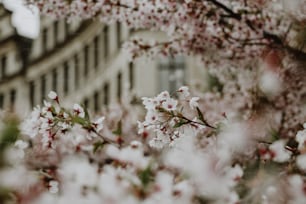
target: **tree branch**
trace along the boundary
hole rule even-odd
[[[208,0],[206,1],[210,2],[216,6],[222,9],[229,14],[231,15],[228,17],[236,18],[234,19],[241,20],[241,15],[237,13],[236,13],[229,8],[225,5],[220,2],[219,2],[216,0]]]

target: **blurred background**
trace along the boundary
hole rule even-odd
[[[25,114],[35,106],[41,104],[51,90],[56,91],[64,105],[70,105],[74,103],[80,103],[92,110],[98,112],[103,107],[111,103],[119,103],[124,100],[137,102],[140,96],[152,96],[163,90],[167,90],[171,93],[181,86],[187,84],[194,87],[199,87],[203,83],[204,69],[197,66],[201,66],[200,60],[195,57],[178,56],[174,57],[158,57],[152,58],[140,57],[131,62],[129,56],[124,48],[123,43],[132,37],[138,37],[148,40],[162,40],[166,38],[164,33],[130,29],[125,24],[115,23],[106,26],[97,19],[83,20],[76,19],[68,23],[66,19],[53,19],[52,17],[40,16],[36,8],[23,5],[22,0],[2,0],[0,8],[0,108],[16,112],[20,114]]]

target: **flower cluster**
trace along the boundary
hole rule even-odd
[[[232,0],[178,1],[167,0],[149,1],[137,0],[133,1],[129,0],[104,0],[90,1],[76,0],[72,1],[62,0],[26,0],[27,3],[36,5],[42,13],[54,16],[58,18],[63,17],[67,17],[71,20],[76,18],[87,19],[93,17],[97,17],[107,24],[116,21],[122,22],[133,28],[140,29],[160,30],[165,32],[169,35],[169,40],[164,42],[146,43],[136,40],[132,40],[128,46],[132,52],[134,57],[139,56],[142,50],[146,51],[159,49],[159,53],[165,54],[188,53],[205,54],[205,59],[210,62],[218,62],[220,58],[239,59],[250,59],[256,56],[260,56],[265,47],[285,47],[289,45],[290,38],[289,31],[295,32],[293,24],[305,20],[303,0],[298,0],[293,3],[285,3],[279,0],[273,1],[251,0]],[[293,10],[295,18],[292,18]]]
[[[197,132],[202,130],[208,127],[214,129],[214,127],[208,124],[205,120],[202,113],[198,107],[198,103],[199,97],[191,97],[189,92],[189,88],[185,86],[180,88],[176,93],[180,100],[180,104],[177,99],[172,98],[167,91],[160,93],[157,97],[151,98],[144,97],[142,98],[144,106],[147,111],[144,122],[138,122],[139,131],[138,133],[143,134],[147,134],[152,130],[156,136],[150,141],[150,145],[160,149],[166,145],[173,144],[176,140],[176,139],[180,138],[186,126],[189,126]],[[184,111],[188,113],[188,115],[184,115]]]
[[[21,128],[22,132],[28,135],[32,138],[38,137],[40,138],[40,142],[44,148],[54,148],[62,142],[58,135],[65,134],[69,135],[69,132],[76,131],[71,138],[67,137],[66,139],[70,140],[76,147],[87,139],[92,140],[90,139],[94,138],[98,136],[102,137],[100,133],[103,127],[104,116],[99,118],[92,122],[90,120],[88,112],[85,112],[84,108],[78,104],[74,104],[73,109],[70,111],[60,107],[59,101],[58,97],[56,93],[52,91],[48,94],[49,98],[55,102],[55,104],[49,103],[51,102],[44,101],[44,108],[36,107],[30,116],[25,120],[21,124]]]
[[[107,203],[227,203],[306,203],[305,187],[306,183],[306,111],[305,107],[306,83],[304,40],[305,22],[305,1],[255,0],[184,0],[179,1],[167,0],[144,1],[140,0],[27,0],[28,4],[36,4],[43,13],[57,17],[82,18],[98,17],[105,22],[120,21],[134,28],[166,31],[169,37],[166,41],[146,43],[143,39],[133,39],[124,46],[130,49],[132,58],[148,53],[170,55],[181,53],[201,55],[208,71],[207,86],[195,94],[185,86],[170,94],[166,90],[155,97],[142,99],[146,114],[142,120],[128,103],[109,107],[99,117],[93,118],[81,104],[74,104],[70,110],[62,107],[56,93],[52,92],[48,95],[52,102],[44,102],[44,107],[36,107],[30,115],[20,123],[21,136],[17,139],[18,128],[11,124],[1,124],[0,151],[0,200],[19,203]]]
[[[6,149],[5,158],[8,166],[0,169],[0,186],[10,190],[16,203],[66,203],[71,200],[77,203],[183,203],[249,203],[253,202],[268,203],[276,203],[283,200],[293,203],[303,203],[306,199],[304,188],[305,183],[306,133],[306,123],[293,138],[281,138],[274,134],[260,137],[252,135],[247,120],[239,120],[225,117],[211,125],[204,118],[204,114],[200,109],[203,98],[193,96],[185,85],[171,95],[165,91],[152,98],[143,98],[146,114],[143,122],[138,122],[138,129],[130,130],[137,126],[137,118],[124,120],[123,114],[124,106],[105,117],[99,117],[92,123],[88,111],[76,103],[71,110],[61,107],[59,98],[52,92],[48,95],[53,102],[46,102],[42,108],[36,107],[29,117],[20,122],[21,136],[12,146]],[[120,124],[116,118],[120,118],[124,124]]]

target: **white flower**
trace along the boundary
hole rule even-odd
[[[179,88],[177,92],[181,95],[182,95],[183,98],[187,98],[190,94],[189,92],[189,88],[186,86],[182,86],[184,87]]]
[[[299,155],[297,158],[296,162],[298,167],[302,170],[306,172],[306,154],[301,154],[303,155]]]
[[[177,100],[170,98],[167,99],[167,100],[162,103],[162,107],[166,110],[168,111],[172,111],[176,110],[176,105],[177,107],[178,102]]]
[[[145,118],[145,124],[153,124],[157,122],[158,120],[158,114],[154,111],[148,111]]]
[[[20,149],[24,149],[28,147],[28,143],[23,141],[24,140],[18,140],[15,142],[15,146]]]
[[[156,97],[157,101],[162,102],[169,99],[170,97],[170,95],[168,91],[164,91],[162,92]]]
[[[58,98],[58,96],[56,92],[52,91],[50,91],[48,95],[49,98],[53,100],[57,100]]]
[[[189,102],[189,105],[192,110],[196,109],[197,106],[198,108],[199,103],[198,105],[198,100],[201,98],[197,97],[192,97]]]
[[[138,127],[138,134],[143,134],[144,132],[144,128],[145,128],[143,123],[139,121],[137,121]]]
[[[23,134],[27,135],[32,138],[34,138],[38,133],[40,128],[41,122],[40,117],[41,111],[39,107],[37,107],[31,112],[30,116],[25,119],[20,125],[20,129]]]
[[[236,183],[241,179],[243,175],[243,171],[240,165],[236,164],[235,166],[230,168],[226,170],[226,177],[229,178],[230,182],[229,185],[231,186],[235,186]]]
[[[274,154],[273,159],[272,157],[273,161],[283,163],[281,162],[285,162],[289,160],[291,155],[291,152],[285,149],[286,141],[284,140],[279,140],[277,141],[276,141],[272,144],[271,144],[269,148]]]
[[[56,182],[58,181],[52,180],[49,182],[49,192],[53,194],[54,194],[58,193],[59,189],[58,188],[58,184],[60,183]]]
[[[296,141],[299,143],[298,148],[300,150],[301,150],[305,147],[306,141],[306,129],[299,131],[298,132],[296,136]]]
[[[78,104],[74,104],[73,109],[77,116],[82,117],[80,118],[84,118],[85,117],[85,113],[83,108]]]
[[[169,139],[168,135],[164,134],[165,133],[159,130],[156,130],[156,137],[149,141],[149,146],[156,149],[162,149],[162,148],[170,143],[170,139]]]
[[[24,154],[24,150],[28,147],[28,143],[23,141],[24,140],[17,140],[15,143],[16,148],[17,146],[18,151],[16,153],[19,158],[24,158],[25,152]]]
[[[275,96],[276,95],[281,92],[281,82],[277,75],[274,73],[270,71],[268,71],[264,73],[260,80],[260,81],[259,85],[261,90],[267,95]]]
[[[103,129],[103,122],[105,119],[105,117],[101,117],[97,119],[94,123],[94,124],[98,133],[100,131]]]
[[[142,169],[148,166],[149,162],[148,158],[144,156],[143,148],[141,143],[137,141],[132,141],[129,146],[122,149],[118,149],[118,148],[112,145],[108,145],[106,151],[106,153],[107,155],[120,161],[126,162],[126,163],[134,165],[135,167],[142,168]]]
[[[157,104],[158,103],[151,98],[146,97],[142,97],[143,104],[148,111],[150,110],[154,110]]]

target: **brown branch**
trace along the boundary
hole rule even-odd
[[[236,19],[239,20],[241,20],[241,15],[237,13],[236,13],[229,8],[225,5],[220,2],[219,2],[216,0],[208,0],[206,1],[210,2],[216,6],[222,9],[229,14],[231,15],[227,17],[231,17]]]

